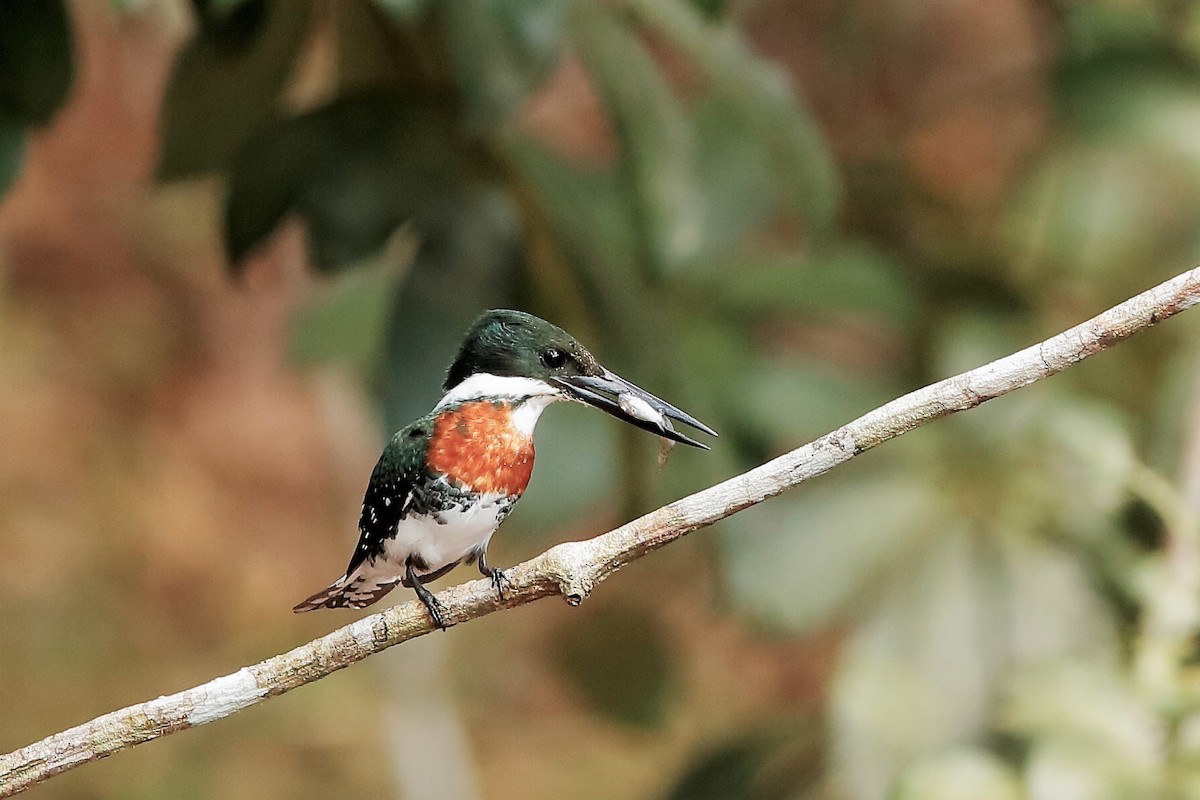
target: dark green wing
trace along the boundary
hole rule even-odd
[[[385,542],[395,536],[398,524],[411,509],[415,486],[426,479],[425,455],[432,429],[432,414],[417,420],[395,434],[385,448],[373,471],[365,493],[359,525],[360,537],[348,565],[346,575],[350,574],[366,560],[375,558],[383,552]]]

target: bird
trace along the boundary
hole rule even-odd
[[[363,608],[375,603],[399,584],[413,589],[438,628],[446,629],[446,610],[425,585],[464,562],[476,564],[482,576],[489,578],[502,601],[508,580],[504,572],[488,563],[488,543],[530,483],[535,454],[533,436],[536,424],[546,407],[560,401],[582,402],[670,441],[708,450],[708,446],[674,429],[672,419],[715,437],[717,432],[695,418],[610,371],[567,331],[530,313],[507,309],[487,310],[471,324],[443,383],[444,395],[431,411],[393,434],[370,475],[361,510],[358,541],[343,577],[293,607],[296,614],[324,608]]]

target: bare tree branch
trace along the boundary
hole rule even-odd
[[[752,470],[670,504],[594,539],[561,544],[507,572],[513,588],[501,602],[488,580],[477,580],[447,589],[438,596],[447,608],[447,622],[456,624],[555,594],[576,606],[599,584],[626,564],[681,537],[826,472],[862,452],[928,422],[975,406],[1058,372],[1130,336],[1200,302],[1200,271],[1197,267],[1040,344],[905,395],[808,444]],[[190,689],[113,712],[0,757],[0,797],[8,797],[60,772],[174,732],[223,718],[258,702],[319,679],[385,649],[435,630],[422,605],[413,601],[373,614],[295,649]]]

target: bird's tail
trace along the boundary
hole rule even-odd
[[[296,614],[323,608],[363,608],[375,603],[400,583],[400,576],[378,576],[365,564],[298,604],[292,609]]]

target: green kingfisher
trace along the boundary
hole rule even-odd
[[[589,351],[564,330],[536,316],[513,310],[485,311],[471,326],[443,382],[444,395],[432,411],[394,434],[375,466],[365,493],[359,525],[359,539],[344,576],[294,607],[296,613],[323,608],[363,608],[377,601],[399,584],[413,588],[438,627],[445,628],[444,608],[424,584],[443,575],[461,562],[474,563],[504,599],[505,572],[490,565],[485,554],[491,537],[524,492],[530,480],[534,458],[533,433],[539,417],[551,403],[570,400],[589,404],[665,439],[707,449],[705,445],[674,429],[672,419],[716,437],[716,432],[697,419],[604,368]]]

